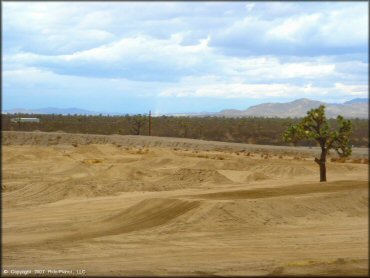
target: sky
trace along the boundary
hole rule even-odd
[[[33,109],[47,107],[69,108],[74,107],[100,112],[135,113],[180,113],[215,112],[224,109],[245,109],[249,106],[267,102],[288,102],[302,97],[329,102],[340,102],[368,96],[368,2],[141,2],[2,2],[2,57],[3,61],[2,78],[2,109],[24,108]]]

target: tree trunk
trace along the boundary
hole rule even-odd
[[[326,176],[326,159],[327,151],[325,147],[321,147],[321,152],[320,159],[315,158],[315,162],[319,164],[320,172],[320,182],[325,182],[327,181]]]
[[[327,181],[326,176],[326,163],[324,163],[326,162],[322,163],[318,166],[320,166],[320,182],[325,182]]]

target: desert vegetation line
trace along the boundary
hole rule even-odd
[[[285,142],[281,136],[290,124],[298,124],[301,119],[297,118],[271,118],[253,117],[237,118],[215,117],[182,117],[168,116],[152,117],[151,124],[148,115],[128,115],[118,116],[90,115],[86,116],[82,115],[18,114],[4,114],[2,117],[2,130],[9,131],[33,131],[37,130],[41,131],[50,132],[63,131],[69,133],[102,134],[107,135],[115,134],[128,135],[149,135],[149,123],[151,126],[151,136],[187,138],[199,139],[217,141],[272,145],[281,145],[316,146],[317,142],[304,138],[297,142]],[[351,119],[352,127],[352,135],[349,139],[349,143],[357,147],[368,147],[368,119]],[[11,119],[16,117],[36,117],[40,119],[40,123],[12,123]],[[338,122],[334,119],[328,119],[327,121],[330,126],[337,128]]]

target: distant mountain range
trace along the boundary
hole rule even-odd
[[[280,118],[293,117],[301,117],[305,116],[307,111],[311,109],[316,108],[321,105],[326,105],[326,114],[328,118],[336,118],[339,114],[347,118],[368,118],[368,98],[358,98],[340,104],[338,103],[327,103],[303,98],[291,102],[283,103],[264,103],[256,106],[252,106],[245,110],[237,110],[233,109],[229,110],[224,110],[215,114],[219,116],[232,117],[249,117],[253,116],[258,117],[276,117]]]
[[[345,104],[349,104],[358,103],[368,103],[369,99],[368,101],[368,98],[356,98],[349,101],[343,103]]]
[[[321,105],[326,105],[326,114],[328,118],[334,118],[339,114],[347,118],[368,118],[368,98],[358,98],[342,103],[327,103],[303,98],[285,103],[265,103],[250,107],[245,110],[229,109],[214,113],[188,113],[168,114],[166,115],[181,116],[198,116],[209,116],[232,117],[276,117],[280,118],[293,117],[301,117],[305,116],[307,111],[313,108],[316,108]],[[126,113],[104,113],[76,108],[62,108],[46,107],[48,108],[33,109],[15,108],[17,109],[6,110],[2,113],[16,114],[14,113],[35,114],[59,114],[66,115],[70,114],[87,115],[97,115],[101,114],[106,115],[123,115]]]

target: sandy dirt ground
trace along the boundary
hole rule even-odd
[[[354,158],[344,163],[328,161],[328,183],[319,183],[318,167],[313,161],[314,150],[219,143],[180,139],[139,138],[135,145],[135,137],[113,136],[97,137],[85,135],[3,132],[2,163],[2,273],[19,270],[72,271],[75,276],[84,271],[85,275],[114,276],[139,276],[274,275],[368,275],[368,164],[364,163],[367,150],[356,149]]]

